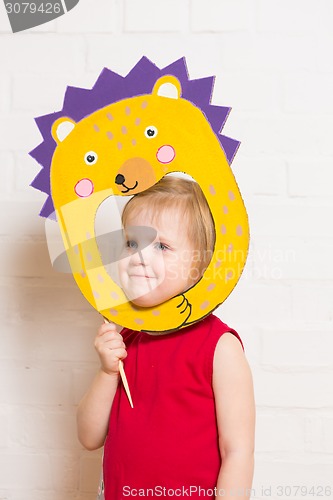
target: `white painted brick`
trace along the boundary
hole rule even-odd
[[[40,202],[24,201],[25,202],[14,201],[0,201],[0,234],[3,235],[19,236],[21,238],[29,235],[44,236],[44,220],[38,215],[41,208]]]
[[[207,0],[203,2],[200,0],[191,0],[191,29],[195,32],[223,32],[245,30],[249,28],[249,13],[250,3],[246,0]]]
[[[11,88],[11,80],[10,75],[2,73],[0,76],[0,110],[3,111],[7,111],[10,109],[12,97]]]
[[[72,283],[73,278],[67,274],[69,282],[60,280],[56,286],[52,286],[51,278],[47,284],[40,283],[40,285],[30,286],[23,282],[23,286],[9,290],[1,290],[1,295],[5,297],[5,302],[3,306],[5,317],[15,325],[27,325],[31,326],[35,324],[37,319],[45,330],[45,341],[47,341],[48,333],[46,326],[51,319],[53,324],[58,327],[65,325],[66,327],[72,324],[79,328],[90,324],[89,320],[90,316],[95,322],[99,320],[98,314],[90,305],[83,296],[78,288]]]
[[[289,248],[287,253],[281,251],[280,241],[278,241],[276,246],[271,240],[271,238],[265,237],[261,238],[250,233],[251,240],[250,241],[250,249],[246,265],[248,268],[248,278],[249,282],[254,281],[275,281],[280,280],[282,276],[282,265],[289,260]],[[295,260],[294,255],[294,250],[292,249],[291,257],[293,262]],[[281,255],[280,259],[276,258]]]
[[[125,13],[124,32],[179,32],[188,21],[187,3],[182,0],[142,0],[138,2],[135,0],[125,0]]]
[[[14,159],[12,154],[5,152],[0,152],[0,166],[1,164],[0,173],[0,196],[2,199],[6,199],[12,191],[15,177],[14,176]]]
[[[77,328],[86,327],[90,324],[95,325],[99,320],[99,315],[89,304],[75,285],[71,283],[72,288],[69,291],[68,283],[60,280],[56,286],[52,286],[52,281],[50,278],[48,286],[41,282],[40,285],[28,286],[23,282],[20,288],[16,287],[13,291],[4,290],[0,290],[1,294],[4,298],[4,303],[1,307],[5,318],[13,324],[23,327],[25,325],[32,328],[38,319],[40,324],[40,328],[44,328],[46,343],[48,338],[48,331],[46,326],[51,320],[55,327],[67,327],[72,324]],[[73,280],[69,275],[68,279]]]
[[[252,269],[252,278],[256,280],[271,280],[277,282],[282,279],[287,280],[322,280],[326,281],[333,278],[333,266],[331,262],[331,257],[333,249],[333,241],[328,238],[322,238],[318,237],[314,238],[310,235],[306,237],[285,237],[282,235],[274,237],[270,235],[266,236],[252,234],[252,245],[253,251],[250,255],[253,264]],[[252,227],[256,228],[256,222],[252,218]],[[310,226],[315,223],[309,222]]]
[[[54,75],[47,74],[41,78],[41,74],[22,73],[13,77],[12,93],[13,97],[13,110],[30,111],[34,117],[54,112],[62,109],[63,101],[66,88],[70,81],[70,74]]]
[[[218,68],[225,70],[218,62],[220,50],[219,37],[215,35],[209,35],[205,36],[203,45],[202,35],[170,34],[165,33],[157,34],[139,33],[141,34],[112,35],[112,37],[104,35],[88,35],[87,62],[89,71],[100,71],[105,66],[123,75],[127,74],[143,55],[147,57],[155,64],[161,68],[182,57],[186,57],[188,67],[192,78],[213,75],[217,74]]]
[[[328,322],[333,321],[333,305],[332,301],[333,291],[333,286],[331,281],[319,283],[309,283],[305,286],[295,280],[295,283],[292,288],[293,315],[294,319],[306,322],[314,322],[318,321],[323,322]],[[325,264],[325,259],[322,260]]]
[[[314,153],[310,156],[318,156],[318,154],[327,156],[333,154],[333,146],[329,139],[333,124],[333,119],[332,115],[327,115],[324,120],[321,115],[313,114],[308,114],[300,118],[288,115],[284,117],[284,126],[278,131],[282,133],[280,139],[281,142],[280,147],[283,152],[296,154],[304,157],[304,149],[309,154]]]
[[[301,73],[299,74],[285,77],[282,84],[283,101],[282,108],[284,111],[294,113],[313,113],[328,114],[333,112],[333,101],[332,97],[333,75],[329,74],[313,74]],[[321,118],[325,120],[326,117]]]
[[[100,363],[96,361],[92,366],[86,366],[86,368],[78,368],[73,370],[73,376],[74,398],[74,404],[79,404],[84,395],[91,384],[100,366]]]
[[[310,413],[307,417],[305,423],[306,436],[305,437],[305,443],[306,451],[314,453],[323,452],[324,447],[323,446],[323,424],[322,417],[319,413],[319,410]]]
[[[27,407],[14,407],[9,422],[9,436],[15,447],[32,449],[63,450],[67,452],[82,449],[78,441],[77,437],[75,410],[74,408],[57,411]]]
[[[25,368],[2,368],[0,371],[0,402],[5,402],[12,405],[67,405],[72,403],[71,384],[71,376],[70,371],[65,371],[65,369],[54,369],[51,371],[49,367],[41,368],[31,368],[28,366]]]
[[[50,467],[49,458],[46,453],[42,454],[29,454],[17,453],[13,454],[6,453],[5,455],[1,453],[0,456],[0,483],[3,488],[32,489],[34,488],[39,489],[46,489],[51,486]]]
[[[333,448],[333,431],[332,433],[333,425],[333,417],[327,413],[323,413],[321,416],[318,411],[317,413],[308,416],[307,421],[307,448],[310,452],[317,453],[331,453]]]
[[[92,500],[91,495],[82,494],[76,489],[73,491],[64,491],[64,490],[60,493],[59,491],[55,492],[52,490],[38,490],[32,489],[28,491],[26,490],[17,490],[11,487],[11,491],[5,494],[12,495],[4,498],[7,500],[25,500]],[[2,500],[1,496],[0,500]]]
[[[230,106],[233,110],[228,120],[232,120],[233,116],[234,110],[258,113],[263,112],[267,113],[278,110],[280,105],[279,98],[279,83],[275,75],[262,72],[240,71],[224,71],[223,67],[219,69],[221,73],[215,82],[212,102],[219,105]]]
[[[301,369],[305,371],[314,371],[316,367],[322,370],[329,369],[332,365],[332,353],[333,347],[332,326],[330,325],[325,328],[319,326],[315,327],[304,323],[302,330],[299,325],[288,324],[286,328],[282,327],[278,329],[273,327],[272,329],[264,328],[261,334],[262,352],[262,365],[270,369],[297,371]]]
[[[26,326],[26,332],[29,332],[31,334],[24,336],[25,337],[20,336],[20,327],[11,325],[3,318],[3,331],[0,337],[0,360],[11,360],[12,362],[19,359],[27,363],[29,358],[34,357],[35,348],[32,347],[33,343],[30,341],[35,338],[33,329],[32,331]],[[2,312],[2,318],[4,315]]]
[[[304,449],[304,436],[305,432],[304,427],[304,422],[302,416],[295,414],[277,412],[277,414],[271,415],[263,413],[259,410],[256,416],[256,435],[255,448],[257,453],[264,452],[274,453],[277,452],[302,452]]]
[[[42,206],[46,198],[46,194],[32,187],[31,184],[41,169],[41,166],[26,152],[21,152],[14,154],[15,163],[14,180],[12,191],[12,199],[32,201],[39,202]]]
[[[330,416],[325,417],[325,415],[322,420],[323,428],[323,448],[326,453],[332,453],[333,447],[333,416],[328,417]]]
[[[0,151],[6,151],[10,150],[15,151],[23,151],[27,154],[31,150],[41,143],[42,139],[34,119],[35,114],[29,113],[12,112],[10,113],[2,113],[0,117]]]
[[[253,366],[252,369],[256,399],[256,404],[265,408],[276,407],[287,409],[298,408],[320,408],[325,407],[333,409],[333,398],[332,393],[329,388],[332,375],[330,372],[315,371],[299,373],[275,371],[273,372]]]
[[[7,494],[12,496],[5,498],[11,500],[94,500],[91,494],[80,493],[76,487],[75,491],[63,491],[65,490],[55,492],[50,490],[40,490],[21,491],[17,490],[13,491],[13,489]],[[1,500],[3,499],[0,497]]]
[[[93,345],[94,339],[99,325],[98,320],[102,324],[96,311],[96,324],[90,324],[87,320],[87,326],[83,327],[79,327],[73,322],[67,322],[64,320],[60,325],[54,322],[54,316],[62,315],[62,309],[58,311],[45,311],[50,320],[46,326],[41,319],[39,314],[33,325],[25,322],[27,334],[27,338],[20,336],[20,326],[16,325],[5,324],[5,330],[0,338],[0,359],[17,359],[27,362],[32,360],[35,363],[39,361],[65,361],[73,363],[80,362],[95,363],[97,359]],[[68,302],[71,300],[71,291],[66,294]]]
[[[69,456],[60,451],[56,454],[52,454],[50,457],[50,461],[52,480],[53,489],[61,494],[62,491],[73,491],[76,489],[79,472],[79,457],[78,453],[73,453]]]
[[[0,500],[12,500],[13,496],[12,498],[12,493],[8,491],[0,490]]]
[[[13,109],[19,111],[29,111],[33,117],[54,112],[62,109],[64,97],[67,86],[71,86],[91,89],[98,77],[98,72],[89,73],[85,72],[78,73],[67,71],[57,74],[48,73],[44,74],[41,69],[32,74],[31,72],[15,74],[12,79],[12,93]]]
[[[253,231],[253,236],[278,236],[282,238],[292,237],[297,238],[309,237],[314,238],[326,238],[328,234],[327,220],[331,219],[333,215],[333,205],[329,202],[322,201],[302,203],[295,203],[287,201],[283,203],[279,200],[258,200],[254,203],[248,204],[248,210]],[[324,213],[327,217],[322,217]]]
[[[7,413],[8,413],[6,407],[2,407],[0,411],[0,451],[1,449],[5,449],[8,447],[9,443],[8,437],[9,431],[9,421]],[[0,498],[1,500],[1,495]]]
[[[98,0],[98,4],[93,0],[86,0],[78,3],[71,11],[55,20],[58,33],[67,33],[71,34],[78,33],[111,33],[114,31],[116,14],[114,2],[113,0]]]
[[[79,327],[75,324],[64,324],[63,328],[50,326],[48,329],[48,340],[46,344],[45,340],[45,332],[41,340],[38,351],[35,355],[40,359],[56,359],[60,361],[93,363],[97,363],[97,357],[94,348],[94,340],[97,333],[97,329],[103,321],[97,311],[94,311],[95,315],[95,319],[94,323],[88,321],[88,315],[86,319],[87,326],[83,327]],[[71,291],[66,299],[71,300]],[[43,333],[41,324],[41,333]]]
[[[10,321],[12,325],[22,327],[23,323],[28,327],[36,324],[37,318],[42,326],[45,326],[45,321],[48,322],[49,317],[52,316],[52,322],[59,327],[59,324],[71,324],[72,322],[78,327],[89,325],[89,316],[93,317],[96,322],[96,312],[87,302],[75,284],[72,276],[58,274],[43,280],[39,278],[10,278],[2,277],[0,289],[0,313],[5,321],[5,317]],[[55,311],[61,311],[61,315],[55,313]],[[84,323],[81,322],[84,315]]]
[[[53,276],[56,272],[52,266],[49,256],[46,241],[32,241],[0,237],[0,276],[33,277],[42,277]]]
[[[333,155],[333,144],[330,138],[330,132],[333,127],[333,119],[329,114],[324,120],[316,115],[307,114],[301,117],[292,115],[276,115],[270,114],[266,116],[253,115],[242,113],[238,113],[236,109],[232,116],[232,121],[228,120],[226,128],[230,129],[233,125],[232,131],[226,134],[232,137],[236,137],[242,139],[242,154],[249,156],[266,154],[293,157],[300,154],[303,158],[305,150],[310,157],[316,157],[320,154],[327,156]]]
[[[314,158],[311,159],[307,158],[292,159],[288,161],[288,191],[291,196],[296,196],[309,197],[316,196],[321,197],[323,196],[332,197],[333,172],[332,163],[332,158]],[[332,81],[332,89],[333,87],[333,79]]]
[[[266,459],[260,458],[256,459],[255,476],[253,486],[256,491],[256,496],[261,499],[267,497],[276,500],[289,497],[300,499],[305,497],[306,491],[303,489],[303,497],[298,490],[298,495],[296,496],[297,489],[294,487],[303,485],[308,487],[307,497],[314,495],[314,499],[318,496],[324,495],[324,490],[319,488],[322,486],[331,485],[331,477],[332,465],[329,460],[318,457],[314,465],[313,457],[309,456],[308,458],[303,455],[296,456],[289,454],[286,458],[274,457],[270,454]],[[263,487],[266,493],[261,492]],[[310,488],[314,487],[311,494]],[[284,489],[278,489],[278,485]],[[328,493],[328,499],[331,494]]]
[[[257,8],[257,29],[261,32],[272,32],[307,33],[320,32],[327,16],[329,14],[328,3],[322,0],[319,0],[317,9],[313,9],[313,5],[311,1],[295,0],[291,2],[287,0],[256,0]]]
[[[274,322],[274,324],[281,321],[281,317],[286,321],[291,319],[291,292],[290,287],[276,283],[274,287],[270,284],[259,285],[252,283],[247,283],[243,280],[237,284],[237,286],[230,297],[225,301],[221,307],[222,318],[226,314],[229,318],[234,318],[238,321],[251,322],[257,325]]]
[[[18,34],[3,35],[0,40],[0,66],[3,71],[38,72],[55,73],[70,71],[72,73],[77,71],[81,72],[85,64],[84,51],[84,42],[81,37],[69,36],[59,36],[51,34]],[[27,95],[27,100],[29,99],[29,95]]]
[[[81,459],[80,466],[80,491],[85,492],[92,493],[96,494],[98,487],[101,471],[101,451],[97,451],[88,455],[83,455]]]
[[[286,195],[287,191],[287,166],[284,160],[271,156],[256,158],[250,158],[242,155],[242,145],[232,165],[232,169],[234,173],[240,189],[245,199],[245,204],[248,195],[267,195],[271,196],[282,195]]]
[[[323,33],[315,39],[316,57],[316,65],[314,66],[318,71],[329,72],[333,72],[333,62],[331,57],[329,57],[328,51],[328,47],[332,47],[333,39],[331,29],[333,17],[332,5],[330,1],[331,16],[327,18],[327,28],[328,33]],[[320,89],[317,90],[320,92]]]
[[[216,64],[228,71],[232,69],[237,71],[240,68],[247,71],[272,72],[303,70],[312,70],[317,60],[317,56],[316,45],[317,39],[313,33],[308,35],[292,35],[270,33],[263,35],[256,35],[250,32],[248,33],[237,32],[225,34],[220,38],[219,43],[221,49],[220,54],[221,56]]]

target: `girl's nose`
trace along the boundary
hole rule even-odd
[[[142,249],[139,246],[133,253],[131,257],[131,261],[132,265],[138,265],[147,266],[149,263],[151,259],[150,253],[150,248],[146,247]]]

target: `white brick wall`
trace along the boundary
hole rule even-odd
[[[333,57],[333,6],[331,0],[162,0],[82,0],[69,14],[47,24],[13,36],[4,9],[0,4],[0,333],[0,500],[95,500],[101,455],[84,451],[76,440],[75,408],[98,364],[92,345],[99,318],[82,297],[70,275],[59,275],[52,270],[48,257],[43,220],[37,217],[45,196],[28,187],[39,168],[26,154],[40,142],[40,135],[32,118],[61,108],[66,84],[90,88],[105,65],[125,75],[143,54],[161,67],[184,55],[192,78],[217,74],[213,102],[234,107],[224,132],[243,141],[233,167],[249,211],[252,238],[248,266],[236,289],[217,314],[241,333],[254,378],[257,404],[256,463],[253,498],[280,498],[277,485],[332,486],[333,441],[332,352],[333,296],[332,171],[333,149]]]

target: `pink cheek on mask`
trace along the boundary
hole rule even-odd
[[[94,190],[94,186],[91,180],[86,178],[79,181],[78,181],[74,188],[76,194],[80,197],[88,197],[92,194]]]
[[[156,155],[157,159],[160,163],[165,164],[172,162],[176,155],[175,151],[173,147],[169,145],[163,145],[163,146],[159,148]]]

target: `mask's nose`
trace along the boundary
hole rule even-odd
[[[117,172],[115,172],[115,184],[119,187],[119,191],[126,194],[129,191],[123,191],[122,185],[125,189],[127,188],[132,194],[136,194],[152,186],[157,182],[158,178],[153,167],[147,159],[139,157],[135,157],[127,160],[122,164]],[[161,176],[162,172],[159,172],[159,179]]]
[[[117,174],[116,179],[115,177],[115,182],[117,185],[121,185],[124,184],[125,180],[125,177],[121,174]]]

